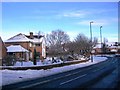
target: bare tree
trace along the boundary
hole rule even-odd
[[[69,51],[69,52],[74,58],[74,54],[79,54],[77,55],[81,54],[84,54],[89,51],[90,47],[90,43],[89,42],[90,40],[83,34],[78,34],[76,38],[75,37],[74,41],[67,43],[67,47]]]
[[[76,51],[78,54],[87,54],[90,50],[90,40],[87,38],[89,37],[87,37],[83,34],[78,34],[75,40],[77,46],[75,47],[78,47]]]
[[[53,31],[49,34],[47,34],[46,39],[47,40],[47,44],[49,47],[48,53],[53,55],[57,55],[62,53],[64,50],[64,49],[63,45],[69,42],[70,41],[69,36],[70,35],[68,35],[63,31],[59,29],[54,31]]]
[[[89,56],[90,54],[91,46],[97,45],[96,44],[98,40],[96,39],[98,38],[94,38],[93,42],[91,42],[89,38],[83,34],[78,34],[76,38],[74,39],[75,40],[69,43],[68,43],[67,47],[68,45],[69,51],[71,54],[72,55],[77,54],[80,55],[78,54]]]

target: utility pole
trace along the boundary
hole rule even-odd
[[[93,22],[92,20],[90,23],[90,30],[91,42],[91,51],[90,49],[91,53],[91,62],[93,62],[92,51],[92,29],[91,25]]]
[[[101,44],[101,54],[102,52],[102,29],[101,31],[102,26],[100,26],[100,32]]]

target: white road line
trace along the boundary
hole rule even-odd
[[[95,72],[103,69],[104,68],[100,69],[93,70],[93,72]]]
[[[34,86],[46,83],[52,81],[63,78],[69,76],[82,72],[80,70],[79,72],[71,73],[73,74],[68,74],[64,76],[59,77],[47,80],[40,82],[32,84],[25,86],[22,87],[17,89],[18,90],[22,88],[25,88],[34,87]]]
[[[18,90],[24,88],[28,88],[33,87],[37,85],[43,84],[49,82],[59,79],[73,75],[74,75],[81,72],[82,71],[80,71],[70,74],[68,74],[64,76],[59,77],[47,80],[40,82],[32,84],[18,88],[19,89],[15,89]],[[83,74],[85,75],[82,75],[76,78],[74,78],[74,80],[82,77],[88,74]],[[87,68],[90,69],[92,68]],[[69,79],[69,81],[70,81],[70,80]]]
[[[79,78],[81,78],[87,75],[88,74],[84,74],[80,76],[69,80],[61,83],[59,84],[62,85],[68,83]]]
[[[92,71],[95,72],[101,69],[97,69]]]
[[[50,81],[51,80],[47,80],[45,81],[44,81],[32,84],[25,86],[24,86],[20,88],[16,89],[17,90],[24,88],[28,88],[33,87],[37,85],[45,83]]]

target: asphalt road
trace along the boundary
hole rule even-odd
[[[22,90],[31,89],[38,90],[51,88],[55,89],[54,88],[70,89],[85,88],[93,88],[101,85],[101,89],[102,87],[101,82],[105,81],[105,77],[110,78],[111,78],[111,74],[113,77],[113,73],[116,74],[116,70],[118,69],[118,60],[120,60],[116,57],[117,58],[110,58],[107,60],[94,65],[89,66],[82,68],[77,69],[66,72],[53,75],[47,77],[39,78],[32,80],[18,83],[9,85],[3,86],[2,90]],[[107,83],[106,88],[113,83],[113,81],[109,81],[111,82]],[[113,87],[114,88],[115,84]],[[115,76],[114,78],[116,78]]]

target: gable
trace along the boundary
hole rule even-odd
[[[4,42],[29,42],[30,41],[25,35],[20,33],[21,34],[15,35],[17,36],[12,37]]]

